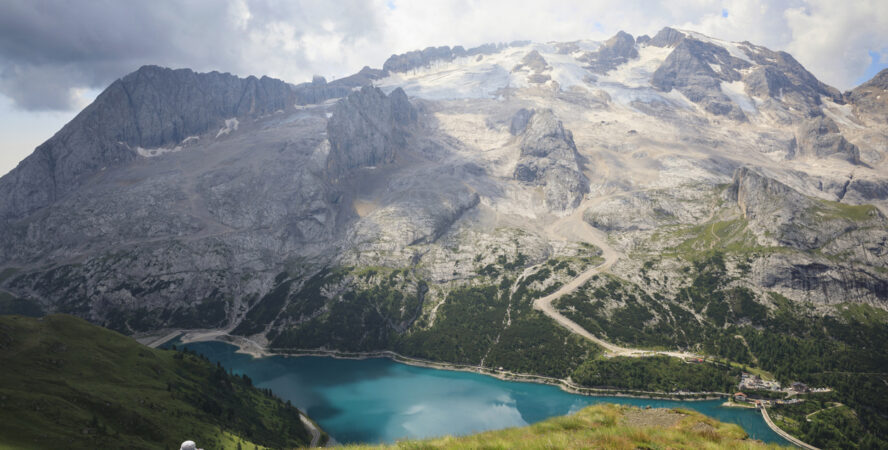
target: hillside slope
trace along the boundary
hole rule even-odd
[[[598,405],[585,408],[572,415],[550,419],[530,426],[488,432],[462,437],[448,437],[419,441],[404,441],[388,446],[377,447],[367,446],[346,446],[345,449],[393,448],[423,448],[436,449],[481,448],[526,449],[549,448],[570,449],[593,448],[624,449],[654,448],[709,449],[748,449],[781,448],[775,445],[766,445],[758,441],[750,440],[739,426],[722,423],[692,411],[663,409],[643,410],[632,407],[612,405]]]
[[[0,315],[0,448],[35,449],[87,449],[106,448],[161,449],[175,448],[189,438],[204,448],[239,448],[238,443],[251,449],[255,445],[277,448],[304,446],[310,442],[309,432],[302,426],[298,409],[252,386],[249,379],[231,375],[194,354],[147,348],[128,338],[70,316],[52,315],[39,319]]]

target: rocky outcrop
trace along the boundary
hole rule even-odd
[[[741,167],[735,171],[732,182],[728,191],[728,198],[736,202],[741,212],[746,219],[753,220],[771,218],[776,222],[785,221],[778,216],[784,212],[791,214],[797,205],[803,207],[807,203],[807,199],[801,194],[788,186],[749,167]]]
[[[373,81],[377,80],[384,77],[384,71],[365,66],[358,73],[329,82],[322,76],[314,76],[312,82],[299,84],[294,87],[296,94],[296,104],[303,105],[318,104],[330,99],[345,97],[356,88],[372,85]]]
[[[882,244],[878,244],[886,234],[885,228],[888,223],[878,209],[870,206],[850,206],[808,197],[758,170],[743,166],[735,172],[732,184],[728,190],[728,198],[736,203],[745,219],[749,221],[750,229],[758,235],[759,241],[768,245],[779,245],[807,251],[818,249],[831,253],[842,254],[850,247],[859,247],[862,239],[874,241],[873,250],[864,259],[883,258]],[[873,232],[860,234],[856,231],[871,228]]]
[[[532,114],[521,136],[520,151],[520,158],[514,171],[514,178],[525,183],[538,185],[544,187],[546,205],[551,211],[561,212],[578,206],[584,194],[588,192],[589,181],[582,173],[579,163],[579,156],[570,131],[564,129],[562,122],[556,118],[551,109]],[[520,111],[521,115],[526,114]]]
[[[708,208],[697,191],[681,188],[658,191],[643,191],[611,196],[598,201],[583,212],[583,220],[596,228],[609,232],[627,232],[651,230],[665,226],[696,222],[702,216],[708,213]]]
[[[435,61],[451,61],[456,58],[466,55],[465,49],[460,46],[455,47],[452,49],[446,45],[439,47],[428,47],[423,50],[416,50],[397,55],[393,55],[384,62],[382,70],[389,73],[404,72],[417,68],[426,66]]]
[[[393,193],[382,200],[383,205],[362,219],[352,227],[347,236],[349,246],[358,257],[349,263],[369,263],[373,260],[366,257],[382,254],[393,256],[402,253],[406,255],[402,264],[408,264],[413,252],[408,246],[432,244],[451,228],[466,212],[478,205],[480,198],[478,194],[464,187],[455,179],[445,179],[450,182],[437,185],[429,185],[428,179],[434,175],[426,173],[420,173],[397,180],[393,180],[388,189]]]
[[[757,97],[778,99],[783,103],[793,106],[809,115],[819,114],[817,107],[821,104],[821,97],[825,97],[842,103],[842,97],[839,91],[819,81],[814,75],[809,72],[788,53],[780,51],[776,52],[744,41],[745,53],[756,65],[744,78],[749,94]]]
[[[312,82],[297,85],[294,90],[296,94],[296,103],[300,105],[317,104],[332,98],[339,98],[344,97],[351,92],[352,87],[348,86],[328,84],[325,78],[321,76],[314,76]]]
[[[636,47],[636,42],[631,34],[621,31],[608,40],[595,52],[587,52],[579,59],[588,64],[587,69],[595,73],[603,74],[630,60],[638,57],[638,53]]]
[[[433,47],[428,47],[422,50],[416,50],[401,54],[393,55],[387,59],[383,65],[383,72],[390,73],[406,72],[418,68],[427,66],[436,61],[441,61],[448,62],[460,57],[468,57],[494,54],[499,52],[508,47],[518,47],[526,45],[530,43],[529,41],[514,41],[507,44],[500,43],[496,44],[490,43],[486,44],[466,50],[461,46],[456,46],[452,48],[447,46]]]
[[[710,43],[688,38],[679,41],[674,49],[652,76],[651,83],[655,88],[667,92],[675,88],[693,102],[701,105],[704,109],[713,114],[727,116],[736,120],[745,120],[745,115],[739,106],[721,91],[721,83],[741,80],[741,75],[739,71],[750,67],[749,63],[732,55],[724,48]]]
[[[663,27],[654,37],[649,39],[648,45],[659,47],[674,47],[680,43],[685,38],[685,34],[679,31],[669,27]]]
[[[875,123],[884,125],[888,124],[888,69],[883,69],[870,80],[853,89],[852,91],[846,94],[847,101],[853,104],[859,115],[870,116]]]
[[[888,281],[879,271],[888,261],[888,221],[877,208],[867,205],[847,205],[807,197],[763,172],[744,167],[735,172],[734,181],[728,191],[728,197],[736,202],[748,224],[747,229],[757,236],[758,244],[767,247],[781,247],[783,251],[766,251],[754,261],[749,281],[765,290],[776,290],[796,298],[801,298],[823,304],[832,304],[850,301],[882,305],[888,300]]]
[[[822,158],[833,157],[843,159],[853,164],[861,164],[859,149],[844,138],[835,122],[830,118],[823,116],[819,116],[804,121],[797,127],[795,135],[795,145],[787,156],[788,159],[803,158]]]
[[[749,278],[752,283],[768,291],[776,291],[817,304],[836,304],[849,302],[864,303],[883,308],[888,300],[888,280],[876,270],[863,266],[837,266],[831,261],[815,258],[805,254],[794,254],[790,255],[775,253],[762,258],[753,265]]]
[[[327,126],[327,133],[330,146],[326,167],[328,175],[334,179],[355,168],[383,165],[393,162],[398,151],[405,148],[411,127],[417,123],[417,113],[400,87],[387,96],[380,89],[366,86],[359,91],[353,92],[337,104]]]
[[[533,50],[525,55],[520,63],[515,66],[512,70],[513,73],[523,71],[529,72],[527,79],[529,83],[545,83],[551,79],[550,75],[543,73],[551,69],[547,62],[537,50]]]
[[[126,163],[137,157],[136,147],[151,148],[180,143],[189,136],[202,134],[222,127],[226,119],[265,114],[292,107],[296,97],[290,85],[279,80],[253,77],[243,78],[221,73],[196,73],[187,69],[172,70],[155,66],[145,66],[110,85],[97,99],[50,139],[41,145],[15,169],[0,180],[0,218],[7,219],[19,218],[51,203],[80,185],[84,179],[102,169]]]
[[[515,113],[511,119],[510,124],[510,133],[514,136],[518,135],[524,132],[530,119],[534,114],[535,110],[531,109],[522,108]]]

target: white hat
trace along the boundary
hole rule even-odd
[[[190,440],[186,440],[188,441],[183,442],[180,447],[180,450],[197,450],[195,442]]]

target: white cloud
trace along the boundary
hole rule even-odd
[[[787,9],[784,13],[787,25],[792,34],[792,40],[786,44],[786,50],[823,81],[843,89],[852,88],[853,84],[867,68],[871,61],[868,51],[885,53],[888,48],[888,3],[883,0],[839,2],[824,0],[813,0],[804,6]]]

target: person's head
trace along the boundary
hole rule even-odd
[[[197,450],[195,441],[186,440],[188,441],[183,442],[180,447],[180,450]]]

